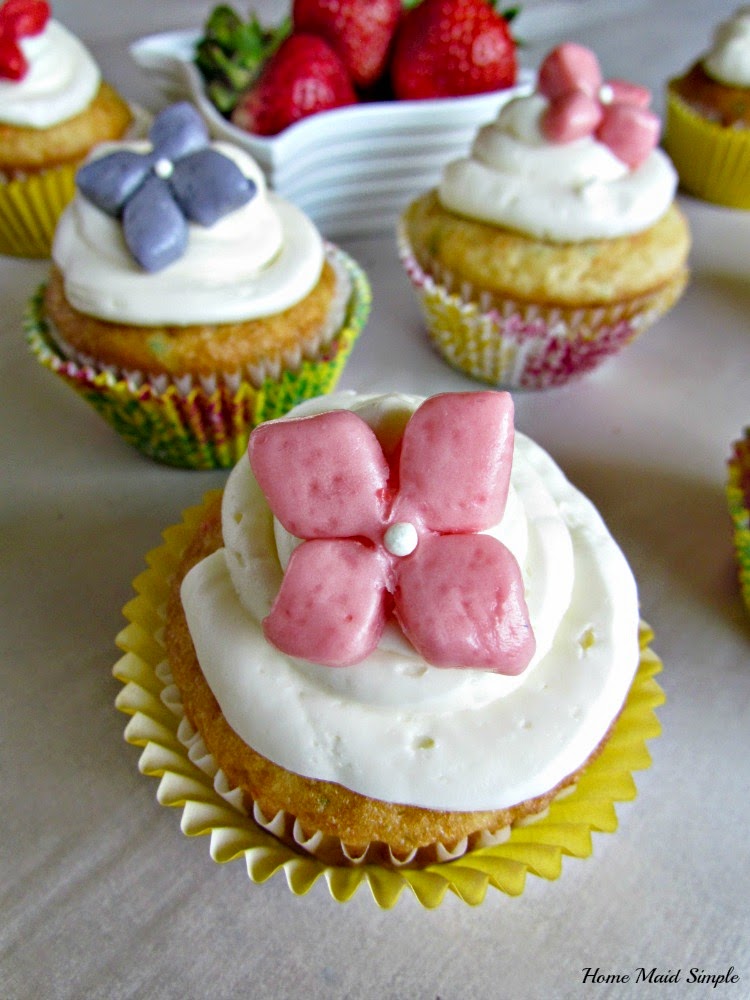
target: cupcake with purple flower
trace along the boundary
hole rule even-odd
[[[30,303],[27,325],[31,346],[38,358],[89,401],[131,445],[161,462],[191,468],[230,467],[244,451],[251,428],[264,420],[281,415],[301,400],[331,391],[369,312],[370,291],[365,275],[351,258],[324,240],[304,212],[267,190],[261,170],[249,155],[228,143],[210,142],[204,123],[192,106],[181,101],[156,116],[146,141],[102,145],[78,172],[76,194],[56,229],[51,277]]]

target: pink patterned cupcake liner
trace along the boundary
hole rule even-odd
[[[630,343],[669,309],[679,297],[687,282],[687,270],[680,271],[671,282],[645,295],[604,306],[570,307],[531,303],[479,289],[445,271],[427,272],[415,257],[402,225],[399,230],[399,251],[402,263],[415,291],[431,342],[445,360],[460,371],[493,385],[511,389],[543,389],[562,385],[599,367]]]

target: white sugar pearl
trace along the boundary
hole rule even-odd
[[[172,175],[174,168],[173,162],[166,158],[159,158],[154,164],[154,172],[159,178],[167,180]]]
[[[414,525],[408,522],[396,522],[387,529],[384,536],[384,545],[388,552],[396,556],[406,556],[410,554],[416,549],[418,542],[417,530]]]

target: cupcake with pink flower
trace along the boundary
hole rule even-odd
[[[495,120],[480,129],[468,155],[445,166],[438,186],[408,205],[398,225],[401,258],[416,291],[430,337],[440,353],[453,366],[490,384],[520,388],[542,388],[558,385],[591,370],[629,343],[676,302],[687,283],[690,236],[687,222],[674,201],[678,178],[670,159],[658,147],[660,121],[650,108],[650,93],[640,85],[618,80],[605,80],[594,52],[567,42],[550,52],[540,67],[536,91],[506,103]]]
[[[294,891],[304,892],[323,876],[337,899],[346,899],[367,879],[380,905],[391,905],[408,883],[427,906],[437,905],[448,888],[477,903],[490,884],[517,895],[528,871],[556,878],[562,853],[590,854],[592,829],[615,829],[613,801],[635,794],[630,771],[647,763],[644,741],[659,732],[653,709],[664,698],[652,678],[660,667],[640,619],[636,584],[625,558],[595,509],[539,446],[513,428],[513,400],[508,392],[481,391],[429,397],[343,393],[306,401],[288,415],[257,427],[221,493],[217,490],[165,535],[165,548],[149,555],[150,573],[137,582],[140,597],[125,608],[132,625],[119,637],[125,656],[114,669],[124,684],[117,706],[139,718],[125,735],[149,746],[142,770],[162,776],[163,801],[184,806],[184,830],[209,832],[215,859],[245,858],[249,875],[260,882],[283,869]]]

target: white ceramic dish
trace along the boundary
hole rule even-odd
[[[187,96],[197,107],[215,137],[228,139],[253,154],[274,189],[306,211],[327,237],[364,236],[394,229],[397,216],[409,199],[435,184],[442,165],[467,150],[478,126],[492,119],[505,101],[532,88],[532,74],[522,70],[517,87],[478,96],[438,100],[366,103],[314,115],[269,138],[250,135],[225,120],[205,96],[201,75],[193,63],[194,47],[200,33],[185,31],[149,35],[131,45],[130,54],[140,67],[152,75],[169,100]]]

